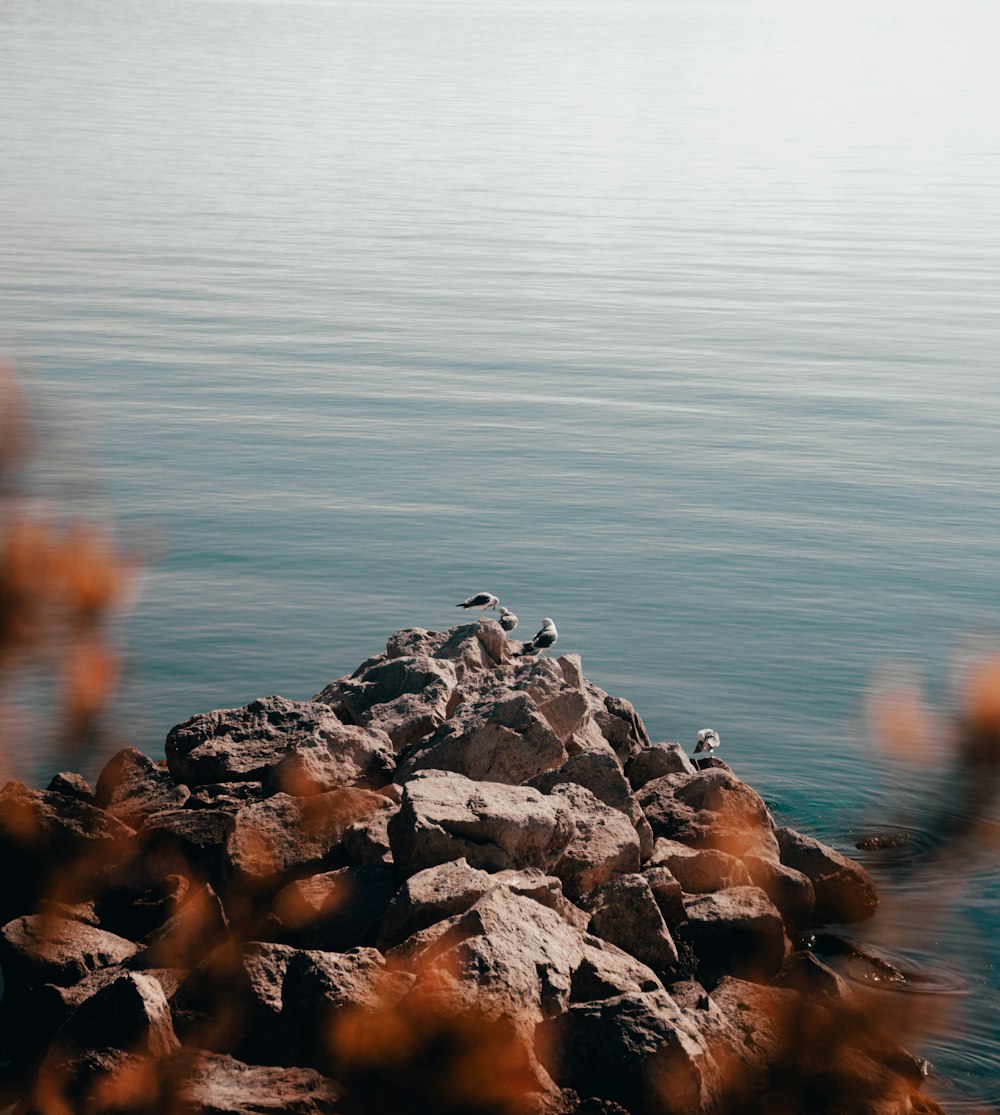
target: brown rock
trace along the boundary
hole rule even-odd
[[[137,945],[116,935],[73,920],[33,915],[12,920],[0,929],[0,966],[3,972],[6,993],[47,983],[65,986],[75,983],[94,970],[120,964],[137,952]]]
[[[653,969],[644,964],[628,952],[609,942],[587,933],[584,938],[584,956],[573,973],[571,991],[571,1002],[586,1002],[613,998],[619,995],[664,989],[660,979]]]
[[[391,780],[395,767],[392,742],[386,733],[376,729],[345,725],[330,719],[319,737],[295,743],[278,762],[268,769],[263,780],[263,788],[266,795],[282,792],[295,796],[305,796],[351,786],[377,790]]]
[[[154,1057],[166,1056],[179,1047],[173,1028],[167,999],[159,982],[138,972],[120,972],[117,976],[83,999],[55,1036],[54,1045],[61,1050],[107,1049],[111,1048]]]
[[[860,921],[872,916],[877,908],[878,896],[873,881],[862,867],[817,840],[788,828],[779,828],[777,832],[781,863],[807,876],[811,882],[815,893],[814,924],[844,923]]]
[[[667,867],[688,894],[709,893],[735,886],[749,886],[752,882],[749,872],[742,861],[734,856],[712,849],[702,849],[690,848],[678,842],[659,838],[656,842],[650,865]]]
[[[743,862],[749,872],[752,884],[764,890],[781,914],[790,929],[797,930],[809,925],[812,921],[815,904],[815,893],[811,881],[801,872],[767,858],[746,854],[743,858]]]
[[[113,756],[104,767],[98,779],[95,791],[96,804],[131,827],[137,830],[150,815],[163,811],[182,807],[190,795],[188,786],[176,784],[164,764],[158,764],[134,747],[126,747]]]
[[[179,1097],[183,1111],[197,1112],[202,1115],[338,1115],[342,1110],[337,1085],[310,1068],[282,1068],[265,1065],[249,1065],[228,1056],[196,1051],[184,1051],[170,1075],[181,1082]]]
[[[612,881],[590,895],[588,901],[591,916],[589,928],[591,933],[618,946],[635,957],[662,977],[675,971],[679,959],[676,946],[646,879],[639,874],[628,874]]]
[[[72,772],[59,772],[53,776],[46,788],[47,791],[61,793],[91,805],[95,804],[94,792],[90,785],[82,775]]]
[[[669,774],[693,774],[696,768],[679,743],[670,742],[653,744],[635,753],[626,765],[626,774],[633,790],[637,791],[649,782]]]
[[[790,948],[780,914],[761,889],[750,886],[741,886],[684,900],[688,920],[677,929],[678,935],[692,947],[698,959],[698,973],[700,981],[711,984],[727,974],[763,983],[779,971]]]
[[[341,952],[353,947],[374,945],[395,889],[395,874],[391,865],[379,864],[351,866],[293,881],[274,898],[274,909],[290,932],[292,941],[305,948]]]
[[[572,836],[551,871],[562,880],[566,895],[575,900],[620,875],[637,871],[640,863],[640,841],[636,830],[625,815],[600,801],[585,787],[571,782],[556,785],[549,797],[565,805],[573,827]]]

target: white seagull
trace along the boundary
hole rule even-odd
[[[720,738],[718,733],[714,729],[707,728],[700,730],[697,734],[697,744],[693,753],[698,754],[707,752],[709,756],[720,746]]]
[[[524,644],[520,656],[524,656],[542,652],[555,644],[558,638],[558,633],[552,618],[544,618],[541,627],[532,640]]]
[[[496,609],[499,605],[499,601],[497,597],[487,592],[480,592],[455,606],[466,609],[473,609],[477,610],[481,613],[490,608]]]
[[[500,625],[505,632],[509,632],[515,629],[518,624],[518,618],[515,614],[502,605],[499,610],[499,621]]]

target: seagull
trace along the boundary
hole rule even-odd
[[[697,734],[697,744],[693,753],[698,754],[707,752],[709,756],[720,746],[720,738],[718,733],[714,729],[707,728],[700,730]]]
[[[520,656],[524,656],[542,652],[555,644],[558,638],[558,633],[552,618],[544,618],[541,627],[531,641],[524,644]]]
[[[456,606],[465,609],[476,609],[481,613],[490,608],[496,609],[499,605],[499,601],[497,597],[487,592],[481,592],[469,598]]]
[[[518,618],[515,614],[505,607],[501,606],[499,610],[499,621],[500,625],[505,632],[509,632],[515,629],[518,624]]]

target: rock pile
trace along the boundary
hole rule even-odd
[[[442,631],[399,630],[381,653],[305,702],[273,697],[193,717],[171,730],[162,763],[128,747],[108,763],[93,790],[77,774],[59,773],[44,792],[9,782],[0,793],[0,856],[8,871],[1,893],[2,1053],[16,1112],[432,1113],[702,1115],[754,1112],[893,1115],[936,1110],[919,1092],[922,1070],[840,979],[799,944],[810,926],[868,918],[878,902],[866,871],[816,840],[776,825],[760,796],[714,757],[695,767],[677,744],[651,742],[633,706],[586,681],[578,656],[527,661],[494,621]]]

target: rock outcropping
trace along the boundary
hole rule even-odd
[[[805,1111],[835,1115],[899,1115],[936,1109],[920,1092],[922,1064],[905,1052],[848,986],[804,947],[804,930],[871,917],[879,899],[865,870],[811,837],[778,826],[758,794],[715,757],[696,767],[677,744],[651,742],[633,706],[586,681],[578,656],[523,660],[496,622],[481,621],[442,632],[399,630],[381,653],[303,702],[275,697],[192,717],[169,732],[164,763],[128,748],[108,762],[93,792],[79,775],[60,773],[43,792],[9,782],[0,793],[0,861],[10,868],[2,893],[0,1038],[16,1112],[426,1113],[701,1115]]]

